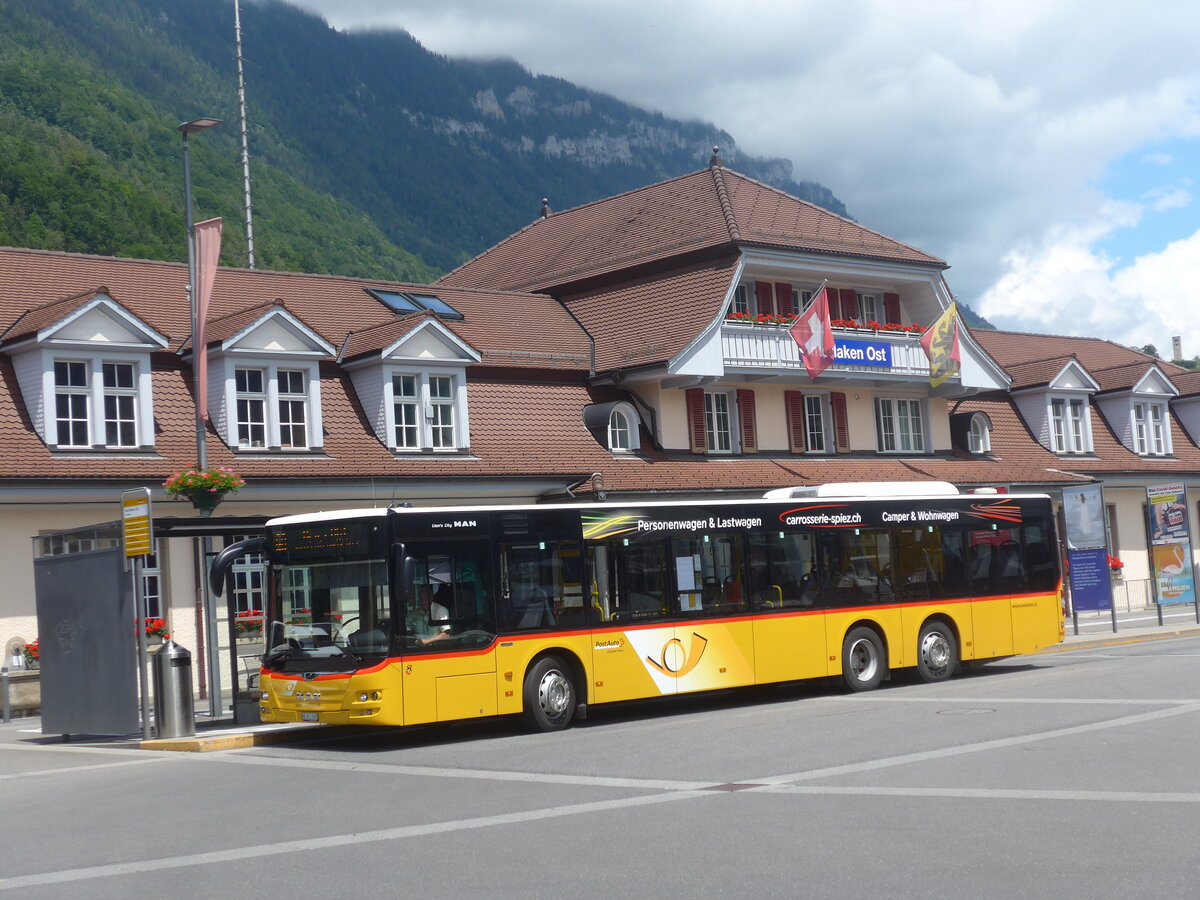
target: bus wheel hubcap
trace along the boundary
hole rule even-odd
[[[939,671],[944,669],[949,665],[950,657],[949,643],[941,633],[933,632],[926,635],[922,644],[921,655],[927,667],[934,671]]]
[[[539,703],[543,711],[551,716],[558,716],[564,713],[567,709],[571,692],[569,681],[558,670],[552,670],[544,675],[540,683],[538,693]]]
[[[851,670],[855,678],[860,681],[868,681],[873,677],[877,663],[874,647],[868,640],[860,639],[855,642],[851,648],[850,654]]]

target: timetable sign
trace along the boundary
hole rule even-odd
[[[126,558],[131,557],[149,555],[152,551],[151,503],[149,488],[122,492],[122,530]]]

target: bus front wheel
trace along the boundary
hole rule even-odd
[[[948,625],[940,621],[934,621],[925,624],[921,630],[918,640],[917,669],[920,677],[925,682],[934,683],[947,680],[953,675],[958,663],[957,643],[953,632]]]
[[[526,727],[534,731],[548,732],[563,729],[569,724],[574,714],[576,693],[570,670],[564,662],[555,656],[541,658],[529,669],[524,681],[522,719]]]
[[[860,692],[874,689],[881,683],[886,671],[884,648],[878,634],[872,629],[862,625],[851,630],[844,639],[842,651],[842,674],[844,683],[851,691]]]

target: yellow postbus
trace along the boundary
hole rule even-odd
[[[267,522],[266,537],[227,548],[213,565],[214,586],[239,552],[262,550],[270,567],[265,646],[260,675],[260,713],[266,722],[404,725],[518,714],[531,729],[559,730],[594,704],[833,676],[853,691],[872,690],[894,670],[914,668],[924,681],[943,681],[965,663],[1027,653],[1063,640],[1060,558],[1051,500],[1041,495],[961,494],[948,483],[839,484],[775,491],[759,500],[374,509],[294,515]]]

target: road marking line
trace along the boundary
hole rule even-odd
[[[1065,736],[1083,734],[1200,712],[1200,704],[1189,703],[1175,708],[1126,716],[1101,722],[1068,727],[1026,735],[992,740],[843,765],[822,768],[784,775],[745,779],[758,784],[779,785],[879,770],[893,767],[1045,741]]]
[[[202,757],[199,762],[220,762],[344,772],[363,772],[379,774],[534,783],[544,784],[667,791],[711,790],[713,782],[708,781],[680,781],[656,779],[643,779],[495,770],[461,769],[456,768],[368,763],[349,763],[342,761],[308,760],[244,754],[240,752]]]
[[[1071,790],[1007,789],[966,788],[958,789],[932,788],[838,787],[834,786],[782,785],[763,787],[748,785],[748,789],[758,792],[815,795],[848,795],[962,799],[1082,801],[1181,803],[1200,803],[1200,793],[1181,793]]]
[[[389,828],[192,854],[10,877],[0,879],[0,891],[156,872],[186,867],[243,861],[297,852],[325,851],[336,848],[435,835],[503,825],[518,824],[575,815],[581,815],[702,797],[712,798],[714,794],[705,792],[673,792],[619,800],[601,801],[422,825]]]
[[[52,775],[61,775],[79,772],[87,772],[102,769],[131,766],[163,761],[155,756],[143,759],[136,759],[117,762],[95,764],[26,771],[27,772],[0,775],[0,781],[21,779],[29,777]]]

